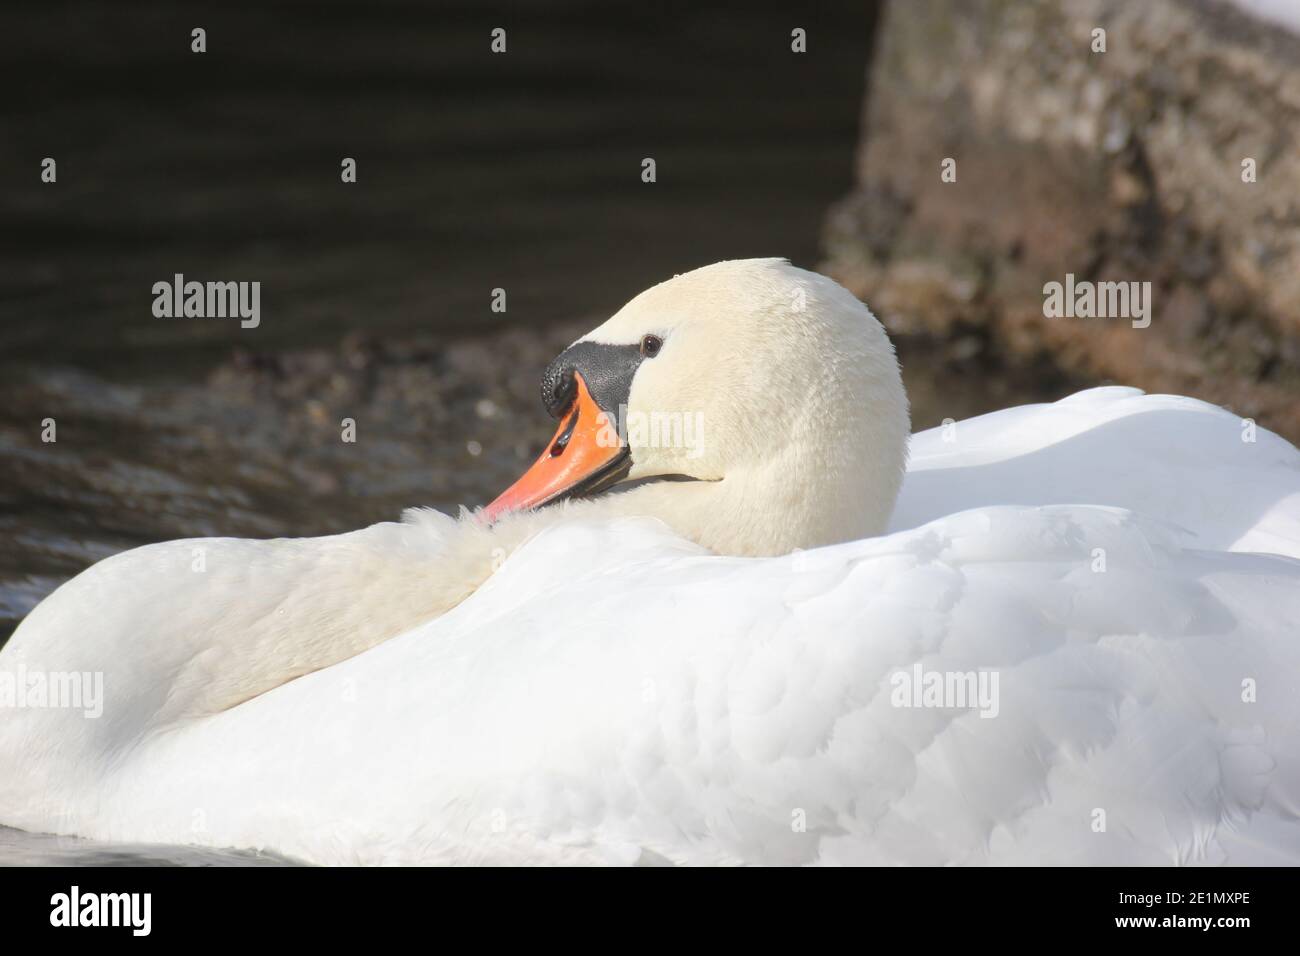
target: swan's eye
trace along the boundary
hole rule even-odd
[[[652,334],[647,334],[640,340],[640,354],[645,357],[652,358],[656,356],[661,350],[663,343],[661,338]]]

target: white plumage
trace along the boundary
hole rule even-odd
[[[1007,410],[913,436],[910,464],[888,534],[769,558],[714,555],[657,520],[575,505],[530,536],[476,591],[445,614],[220,712],[161,722],[148,706],[97,725],[62,712],[17,713],[0,728],[0,822],[103,839],[265,848],[319,863],[510,862],[845,863],[1298,863],[1300,850],[1300,451],[1264,430],[1246,442],[1240,418],[1196,401],[1106,387],[1051,404]],[[924,674],[997,673],[996,715],[981,716],[980,707],[898,707],[897,682],[919,666]],[[404,522],[356,533],[434,562],[466,526],[430,512],[411,512]],[[193,595],[173,601],[142,561],[99,583],[103,596],[151,594],[154,615],[183,627]],[[143,665],[111,671],[107,694],[148,695],[128,683]],[[39,660],[37,640],[0,654],[0,664]],[[246,543],[214,541],[209,568]],[[83,591],[42,613],[55,621]]]
[[[78,832],[98,838],[263,847],[318,862],[519,862],[664,859],[680,862],[1135,863],[1300,861],[1300,642],[1300,540],[1293,536],[1300,493],[1300,454],[1268,433],[1246,446],[1236,417],[1194,401],[1104,389],[958,424],[958,442],[944,443],[942,428],[918,435],[893,534],[771,559],[729,558],[706,554],[649,518],[562,522],[529,541],[474,595],[442,618],[216,716],[104,755],[52,803]],[[891,676],[919,662],[929,671],[999,670],[1000,713],[891,707]],[[1151,460],[1173,445],[1183,452],[1148,481]],[[1263,541],[1292,557],[1240,552]],[[1257,682],[1257,702],[1242,702],[1245,679]],[[953,505],[972,509],[917,524]]]

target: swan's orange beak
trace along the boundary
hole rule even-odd
[[[594,493],[619,481],[630,467],[630,454],[622,445],[616,426],[607,413],[593,400],[581,373],[575,373],[575,398],[560,418],[560,425],[548,447],[522,476],[484,509],[483,515],[490,524],[506,513],[538,507],[560,499]]]

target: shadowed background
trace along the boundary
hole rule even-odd
[[[270,350],[332,344],[347,333],[484,332],[609,312],[650,282],[722,257],[782,254],[813,265],[824,209],[848,188],[873,14],[870,4],[520,2],[516,3],[171,3],[153,10],[55,1],[6,18],[3,169],[5,352],[13,358],[66,360],[114,373],[205,370],[233,347]],[[251,335],[215,323],[158,321],[149,313],[147,288],[178,271],[197,278],[261,279],[267,323]],[[43,186],[35,173],[44,155],[59,160],[59,183]],[[792,54],[789,31],[798,24],[814,37],[809,55]],[[358,183],[344,187],[338,174],[342,156],[358,159]],[[506,316],[487,309],[494,286],[510,293]],[[489,52],[492,27],[508,30],[508,53]],[[193,26],[207,28],[208,53],[190,52]],[[643,157],[658,161],[658,183],[639,180]]]

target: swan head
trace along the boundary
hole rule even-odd
[[[881,325],[861,302],[832,280],[777,259],[725,261],[677,276],[644,292],[559,355],[543,375],[542,399],[559,428],[533,467],[484,510],[488,520],[574,498],[608,496],[615,511],[659,516],[683,535],[719,552],[746,555],[773,554],[881,533],[889,518],[904,470],[909,427],[908,408],[894,351]]]

